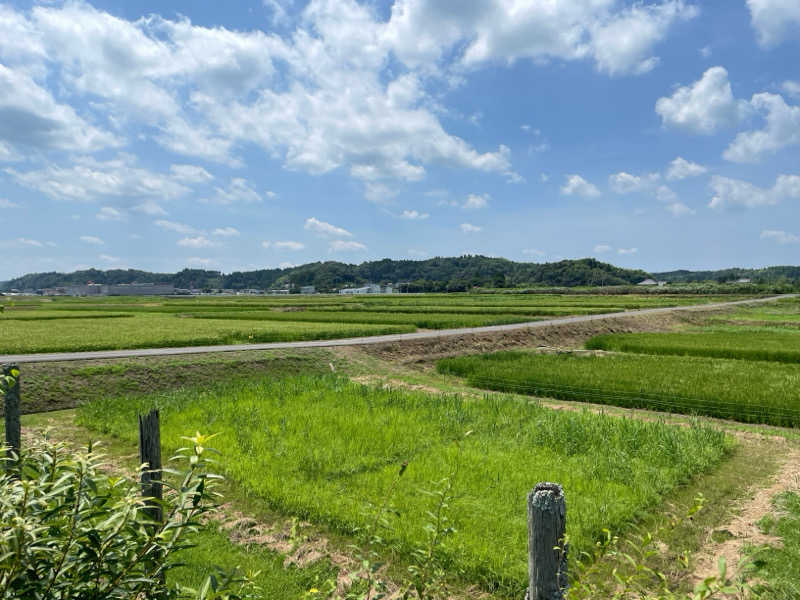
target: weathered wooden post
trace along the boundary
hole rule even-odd
[[[528,494],[527,501],[529,568],[529,587],[527,596],[528,600],[563,600],[568,585],[567,578],[567,548],[565,543],[566,503],[561,484],[544,482],[536,485],[533,491]]]
[[[6,445],[10,447],[9,453],[15,453],[18,457],[21,448],[20,403],[20,373],[18,365],[13,364],[3,365],[3,375],[10,378],[8,383],[4,385],[5,392],[4,397],[5,441]],[[12,463],[6,463],[10,469]]]
[[[142,496],[162,500],[162,472],[159,419],[159,410],[152,410],[146,415],[138,415],[139,431],[140,464],[147,463],[147,468],[141,473]],[[162,508],[159,502],[151,502],[146,510],[152,520],[159,523],[163,520]]]

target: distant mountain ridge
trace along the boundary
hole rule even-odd
[[[750,279],[753,283],[768,284],[795,283],[800,281],[800,266],[773,266],[758,269],[742,268],[732,268],[717,270],[694,271],[684,270],[679,270],[657,273],[653,273],[654,278],[671,283],[688,283],[711,282],[724,283],[735,282],[740,279]]]
[[[407,290],[413,292],[464,291],[476,286],[488,287],[626,285],[635,284],[649,277],[645,271],[620,268],[591,258],[545,263],[523,263],[500,258],[467,255],[459,257],[440,257],[417,261],[384,259],[355,265],[332,261],[311,263],[284,269],[266,269],[226,274],[202,269],[186,269],[174,274],[120,269],[104,270],[90,269],[67,273],[52,272],[28,274],[0,284],[0,291],[40,289],[92,283],[103,284],[144,283],[167,283],[179,288],[270,289],[290,284],[296,286],[314,285],[318,291],[328,291],[369,282],[380,283],[404,283]]]

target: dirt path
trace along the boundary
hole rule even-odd
[[[764,534],[758,526],[758,522],[767,515],[773,512],[772,499],[783,492],[800,490],[800,450],[787,448],[785,459],[767,488],[752,487],[746,496],[734,507],[735,517],[723,526],[709,532],[703,551],[695,556],[694,584],[706,577],[716,575],[719,557],[724,556],[728,566],[728,577],[735,576],[740,560],[744,557],[742,550],[745,546],[774,545],[781,542],[778,538]]]

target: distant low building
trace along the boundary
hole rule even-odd
[[[648,278],[640,282],[636,285],[645,286],[654,286],[663,287],[668,283],[665,281],[658,281]]]
[[[62,288],[54,288],[57,290],[64,289],[65,295],[82,297],[87,296],[142,296],[171,295],[175,294],[175,287],[171,284],[136,283],[130,284],[92,284],[69,286]]]
[[[752,283],[752,280],[749,278],[740,278],[735,282],[738,283]]]
[[[338,293],[345,295],[370,294],[378,294],[382,293],[381,286],[374,284],[368,284],[362,287],[356,288],[348,288],[340,289]]]
[[[307,286],[301,286],[300,289],[300,293],[303,294],[314,294],[316,293],[316,289],[314,285],[309,285]]]

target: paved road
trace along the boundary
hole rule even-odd
[[[596,315],[584,315],[503,325],[430,331],[411,333],[328,340],[228,345],[116,350],[14,355],[0,355],[0,363],[25,363],[124,358],[240,351],[365,345],[428,339],[466,335],[540,328],[549,326],[641,315],[649,315],[675,311],[694,311],[712,308],[773,301],[780,297],[794,297],[798,294],[785,295],[720,303],[675,307],[644,309]]]

